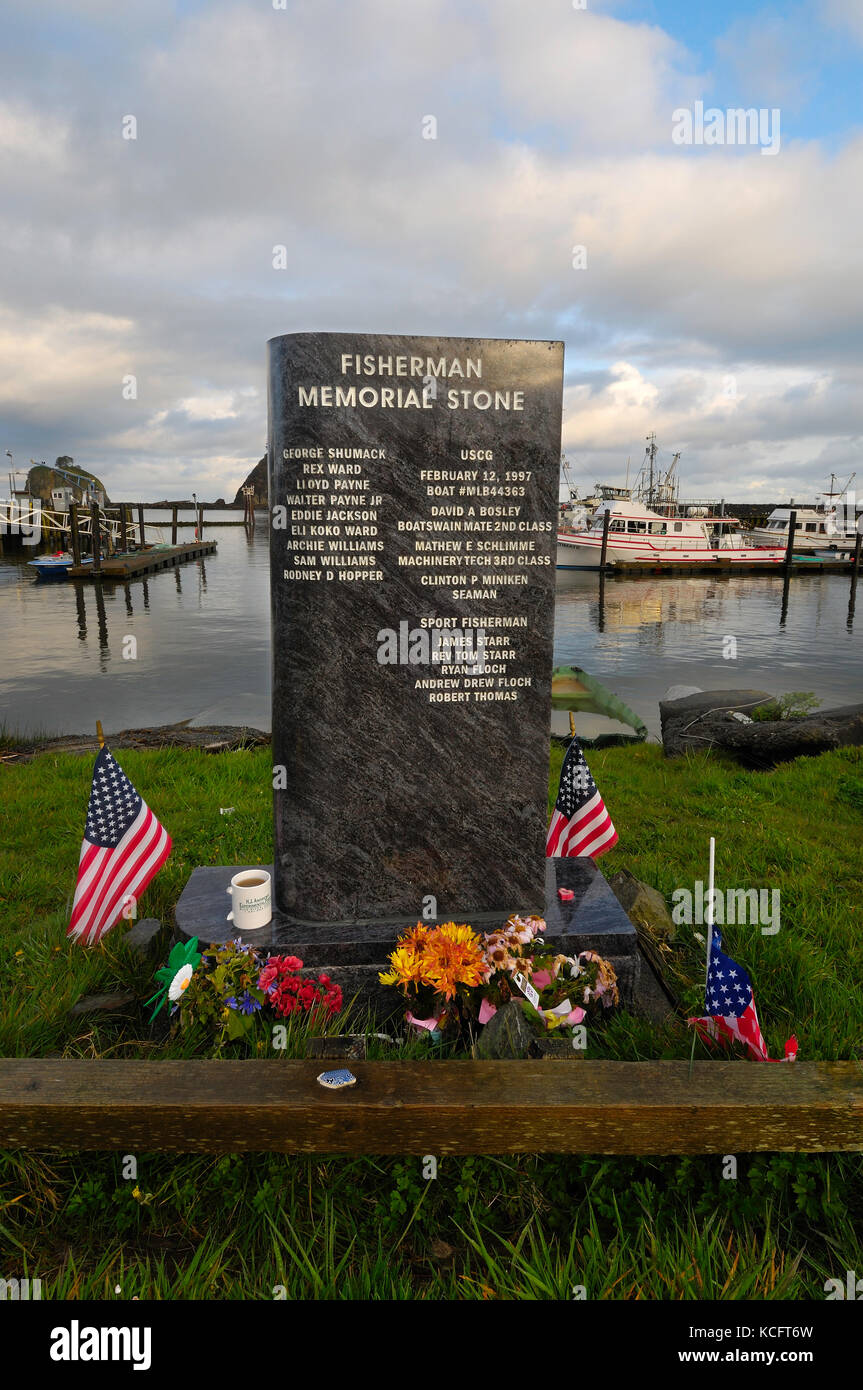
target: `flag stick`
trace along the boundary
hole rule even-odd
[[[100,749],[104,748],[105,742],[103,730],[101,722],[97,720],[96,727],[97,735]]]
[[[715,838],[711,836],[709,846],[708,900],[707,905],[707,935],[705,985],[705,1005],[709,974],[714,914],[714,879],[715,857]],[[694,1061],[694,1055],[697,1031],[694,1027],[693,1034],[689,1072],[689,1077],[691,1078]]]

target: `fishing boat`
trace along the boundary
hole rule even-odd
[[[754,561],[779,564],[785,559],[785,547],[748,544],[744,540],[739,519],[723,515],[662,514],[637,501],[616,501],[601,503],[587,529],[575,532],[559,531],[557,537],[557,570],[597,569],[600,564],[605,516],[610,512],[606,556],[606,564],[647,563],[669,563],[714,565],[719,561],[726,563],[750,563]]]
[[[657,462],[659,450],[654,433],[648,435],[645,456],[635,488],[603,488],[603,498],[587,526],[578,530],[566,527],[559,528],[557,536],[557,570],[598,569],[600,564],[605,523],[609,517],[605,564],[650,563],[715,566],[716,562],[781,564],[787,548],[778,541],[764,545],[745,540],[739,519],[724,513],[724,505],[703,499],[687,503],[679,501],[679,478],[676,472],[681,453],[676,452],[664,472]]]
[[[859,521],[863,516],[853,494],[847,491],[855,476],[853,472],[841,490],[835,487],[836,475],[832,473],[830,488],[812,505],[796,505],[792,503],[772,510],[764,526],[752,528],[748,535],[755,542],[761,544],[787,544],[792,510],[796,513],[794,540],[795,552],[823,552],[835,559],[837,552],[854,551]]]

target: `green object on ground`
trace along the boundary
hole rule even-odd
[[[646,726],[630,707],[597,679],[580,667],[563,666],[552,669],[552,707],[556,709],[600,714],[626,725],[635,731],[630,741],[641,742],[647,738],[648,731]],[[579,739],[586,746],[602,747],[607,741],[609,736],[601,736],[595,739]],[[615,740],[628,736],[615,735]]]

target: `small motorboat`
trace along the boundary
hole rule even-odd
[[[28,562],[29,567],[35,568],[37,580],[50,580],[65,579],[74,562],[74,558],[70,552],[58,551],[51,555],[43,556]],[[85,565],[93,562],[89,559],[84,559],[81,563]]]

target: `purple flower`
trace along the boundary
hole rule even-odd
[[[245,1015],[250,1015],[261,1009],[262,1005],[260,1001],[253,997],[246,989],[238,1002],[236,996],[229,997],[226,1001],[228,1007],[240,1012]]]

